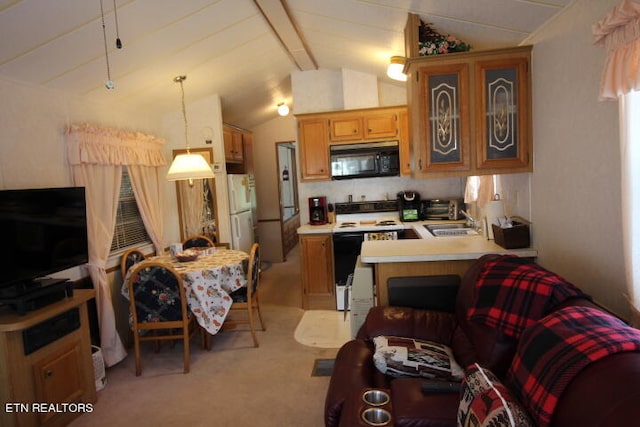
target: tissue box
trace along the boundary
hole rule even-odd
[[[492,224],[495,243],[506,249],[524,248],[530,246],[530,232],[528,224],[513,221],[513,227],[509,228],[502,228],[498,225]]]

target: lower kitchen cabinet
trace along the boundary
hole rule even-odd
[[[336,310],[334,278],[332,256],[332,234],[306,234],[300,235],[301,259],[301,271],[303,302],[303,309],[321,309]]]
[[[21,316],[11,312],[6,307],[0,310],[0,400],[3,404],[3,409],[0,413],[0,426],[7,427],[55,427],[68,425],[72,419],[92,410],[92,405],[97,401],[86,302],[95,297],[95,290],[74,290],[74,295]]]

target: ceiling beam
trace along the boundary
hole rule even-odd
[[[284,0],[254,0],[254,2],[265,19],[289,55],[300,71],[316,70],[318,67],[316,62],[293,19],[287,6]]]

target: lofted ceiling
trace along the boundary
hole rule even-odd
[[[249,129],[276,116],[275,105],[282,100],[291,103],[290,75],[293,71],[315,69],[350,69],[379,76],[379,81],[400,85],[405,84],[390,80],[385,73],[390,55],[404,55],[404,28],[408,13],[415,13],[441,33],[454,35],[478,49],[518,45],[569,4],[571,0],[109,0],[102,0],[108,56],[105,52],[100,0],[0,0],[0,75],[6,79],[63,91],[101,102],[123,103],[158,114],[179,109],[179,87],[172,79],[179,75],[188,75],[184,84],[187,103],[212,94],[220,94],[224,121]],[[107,55],[114,89],[107,91]],[[116,47],[117,34],[122,41],[122,50]]]

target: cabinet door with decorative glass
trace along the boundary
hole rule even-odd
[[[476,65],[476,96],[479,102],[479,107],[476,112],[476,141],[483,141],[477,145],[477,169],[508,168],[521,168],[529,166],[529,137],[530,133],[529,86],[529,62],[527,57],[480,61]]]
[[[421,106],[420,110],[423,134],[420,138],[424,141],[418,162],[418,168],[423,172],[464,171],[470,169],[469,128],[469,65],[464,63],[433,67],[424,67],[419,70],[420,98]]]

